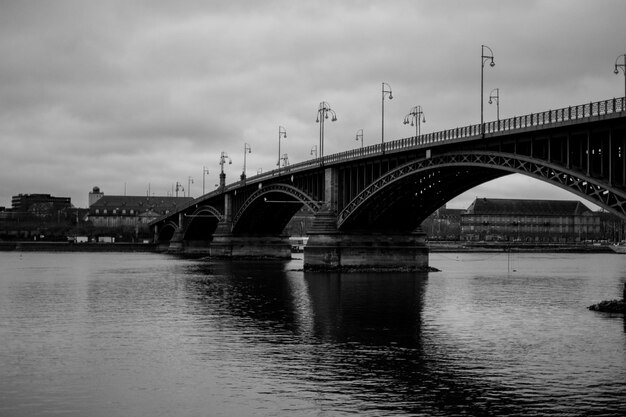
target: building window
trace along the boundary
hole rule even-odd
[[[104,209],[103,212],[103,214],[108,214],[108,210],[106,209]]]
[[[95,209],[95,213],[98,214],[99,214],[99,209]]]
[[[126,210],[124,209],[122,209],[122,214],[126,214]]]

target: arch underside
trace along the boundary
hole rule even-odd
[[[293,216],[305,206],[313,213],[319,210],[320,204],[307,194],[292,186],[285,184],[273,184],[260,189],[248,198],[234,217],[232,230],[233,234],[260,235],[264,236],[281,234]]]
[[[541,180],[569,191],[621,217],[626,220],[626,193],[597,179],[587,177],[578,172],[553,164],[519,155],[494,152],[465,152],[439,155],[428,159],[417,160],[399,167],[376,180],[347,205],[339,214],[338,227],[343,230],[364,230],[411,231],[418,227],[426,217],[450,200],[478,185],[510,174],[517,173]]]
[[[169,242],[174,234],[178,228],[177,224],[172,221],[168,221],[161,227],[158,233],[157,238],[157,242]]]
[[[189,219],[189,221],[185,229],[184,240],[210,240],[212,237],[216,229],[218,224],[223,218],[223,214],[215,208],[211,206],[206,205],[197,208],[191,215],[185,215],[185,217]]]

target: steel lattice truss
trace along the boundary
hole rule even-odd
[[[198,208],[189,216],[187,216],[192,218],[197,217],[205,217],[201,214],[204,213],[208,213],[210,214],[206,217],[213,217],[217,219],[218,221],[222,221],[224,217],[223,213],[222,213],[217,209],[212,206],[206,205]]]
[[[179,228],[178,224],[171,220],[166,222],[160,227],[158,235],[156,240],[159,241],[161,240],[161,235],[163,231],[169,227],[170,228],[174,231],[178,230]]]
[[[494,152],[487,152],[468,151],[444,154],[414,161],[399,167],[387,173],[368,186],[359,194],[338,214],[338,228],[367,201],[392,183],[413,175],[427,171],[447,167],[472,167],[491,168],[526,175],[560,187],[576,194],[602,207],[626,220],[626,193],[622,190],[618,189],[603,181],[583,175],[582,173],[540,160],[519,155]]]
[[[319,210],[321,206],[320,202],[314,200],[311,196],[297,188],[286,184],[273,184],[271,185],[265,186],[254,192],[242,205],[235,216],[233,217],[232,224],[235,225],[245,212],[253,203],[266,194],[278,192],[291,196],[308,207],[311,211],[315,213]]]

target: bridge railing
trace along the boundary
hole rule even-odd
[[[626,111],[626,97],[608,100],[590,103],[537,113],[501,120],[489,122],[485,124],[485,133],[496,133],[531,127],[577,120],[583,118],[599,116]]]
[[[325,156],[298,163],[256,175],[240,181],[227,185],[225,191],[237,188],[247,183],[256,183],[289,173],[293,173],[322,165],[330,165],[358,158],[382,154],[386,152],[411,149],[458,139],[463,139],[481,136],[481,124],[476,124],[390,141],[384,143],[384,150],[381,143]],[[506,132],[533,127],[578,120],[584,118],[607,115],[626,111],[626,97],[621,97],[558,109],[488,122],[484,124],[484,134],[490,134]],[[222,192],[223,190],[218,189],[202,197],[209,198]]]
[[[484,133],[489,134],[507,132],[537,126],[542,126],[576,120],[589,117],[606,115],[626,111],[626,97],[622,97],[564,108],[488,122],[484,124]],[[422,135],[395,140],[384,144],[384,152],[408,149],[453,140],[481,136],[481,124],[467,126],[430,133]],[[365,148],[355,149],[324,157],[324,163],[334,163],[378,153],[382,153],[381,144],[377,144]]]

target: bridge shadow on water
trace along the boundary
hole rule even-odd
[[[234,328],[250,339],[250,343],[267,343],[275,350],[282,345],[289,353],[280,360],[299,370],[302,383],[313,391],[341,393],[336,402],[363,401],[359,406],[367,410],[396,414],[425,413],[429,415],[524,415],[525,401],[493,380],[481,376],[480,372],[469,373],[458,370],[463,367],[448,343],[442,343],[446,334],[427,327],[423,312],[429,279],[436,279],[436,274],[420,273],[309,273],[291,269],[293,263],[277,261],[225,261],[192,264],[184,287],[194,314],[207,316],[206,325]]]

